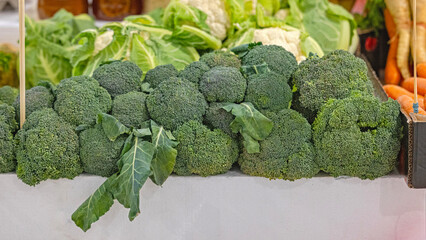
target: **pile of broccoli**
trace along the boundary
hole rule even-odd
[[[334,176],[346,175],[372,179],[386,174],[394,168],[401,137],[401,122],[399,116],[399,105],[394,101],[380,102],[373,94],[372,85],[367,76],[367,67],[361,59],[341,50],[332,52],[322,58],[311,56],[298,65],[294,56],[283,48],[271,45],[267,46],[253,44],[238,56],[232,52],[214,51],[206,54],[179,72],[171,65],[162,65],[150,70],[145,74],[133,63],[126,61],[113,61],[104,64],[94,71],[93,76],[77,76],[62,80],[57,87],[42,84],[26,91],[27,104],[26,111],[27,119],[22,129],[16,131],[19,118],[19,99],[17,90],[8,87],[0,88],[0,172],[16,171],[19,178],[31,186],[47,179],[72,178],[83,172],[107,177],[118,171],[117,164],[129,135],[138,134],[138,129],[143,129],[150,120],[172,132],[178,143],[174,172],[179,175],[192,175],[209,176],[226,172],[238,163],[245,174],[276,179],[294,180],[313,177],[321,170]],[[113,142],[98,117],[108,113],[122,125],[120,134]],[[260,125],[254,116],[260,116],[270,124],[270,134],[264,138],[258,137]],[[248,146],[254,142],[257,147]]]

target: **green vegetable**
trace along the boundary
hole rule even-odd
[[[139,128],[142,127],[143,123],[149,119],[149,114],[146,106],[146,102],[147,94],[140,92],[132,92],[117,96],[113,101],[111,114],[127,127]]]
[[[337,49],[349,50],[351,45],[358,37],[356,33],[356,23],[352,15],[341,6],[331,3],[327,0],[288,0],[289,8],[289,14],[285,20],[287,24],[299,29],[303,32],[307,32],[320,46],[325,54]]]
[[[106,135],[103,129],[101,124],[96,124],[95,126],[83,131],[79,134],[80,150],[80,159],[81,159],[83,168],[85,172],[105,177],[108,177],[118,171],[117,162],[120,156],[122,147],[127,137],[123,135],[118,137],[115,141],[111,141]]]
[[[0,173],[6,173],[15,170],[16,166],[15,150],[14,135],[15,130],[19,127],[15,119],[15,112],[14,108],[4,103],[0,104]]]
[[[113,61],[113,62],[105,64],[96,69],[93,74],[93,78],[99,82],[100,86],[106,89],[111,96],[113,98],[119,95],[127,93],[134,91],[141,91],[141,80],[143,73],[139,67],[135,64],[131,62],[127,61]]]
[[[299,65],[299,67],[294,74],[294,83],[300,96],[298,99],[300,106],[309,110],[315,114],[327,100],[331,98],[342,99],[350,96],[351,91],[358,90],[369,94],[373,94],[373,88],[371,82],[368,77],[367,72],[368,72],[366,63],[361,59],[346,51],[340,50],[336,50],[326,55],[322,58],[313,55]],[[301,112],[305,117],[312,114],[308,112]]]
[[[231,122],[230,127],[234,133],[240,133],[244,139],[243,144],[248,153],[256,153],[260,151],[260,147],[258,141],[264,140],[271,133],[273,126],[273,122],[258,111],[254,107],[251,103],[243,103],[239,104],[228,104],[223,107],[227,112],[231,112],[236,118]]]
[[[71,62],[73,66],[73,75],[92,75],[95,69],[104,62],[112,60],[128,60],[138,65],[144,73],[157,66],[167,64],[173,64],[178,70],[182,70],[188,64],[199,59],[199,56],[195,48],[174,43],[166,40],[166,36],[171,36],[172,32],[160,26],[144,24],[145,19],[144,15],[139,18],[134,18],[129,21],[108,23],[98,30],[85,31],[80,33],[74,40],[75,45]]]
[[[10,44],[6,43],[2,43],[4,44],[0,44],[0,86],[4,86],[8,85],[12,87],[18,87],[19,83],[18,70],[17,70],[19,58],[18,57],[18,49],[14,46]],[[1,102],[1,98],[0,96],[0,100]]]
[[[67,178],[71,179],[78,175],[83,171],[79,157],[79,144],[78,137],[72,126],[63,119],[51,108],[44,108],[44,109],[34,112],[28,117],[22,129],[18,131],[16,136],[17,146],[16,154],[17,158],[17,176],[26,184],[33,186],[44,180],[50,179]]]
[[[231,103],[214,102],[210,103],[205,115],[204,119],[204,123],[212,129],[219,129],[221,130],[230,136],[234,139],[237,139],[238,133],[234,133],[231,128],[230,125],[235,118],[235,117],[232,113],[228,112],[224,109],[222,108]]]
[[[110,111],[112,102],[109,94],[104,88],[100,87],[98,81],[90,77],[84,76],[78,76],[62,80],[56,89],[56,100],[54,104],[54,108],[61,117],[74,126],[82,125],[83,124],[90,125],[94,124],[98,113],[106,113]]]
[[[238,103],[243,101],[247,86],[247,82],[239,70],[240,69],[229,67],[215,67],[210,70],[204,74],[200,81],[199,85],[199,89],[203,94],[205,98],[208,102],[233,102]]]
[[[14,102],[19,93],[19,90],[15,88],[8,86],[4,86],[0,88],[0,104],[3,103],[10,105],[12,105]]]
[[[336,177],[343,175],[358,177],[362,179],[373,179],[387,174],[394,169],[400,148],[400,142],[402,135],[402,128],[400,116],[400,105],[395,101],[390,99],[386,102],[381,102],[376,98],[372,96],[366,96],[359,92],[355,92],[349,98],[341,99],[330,99],[321,109],[313,125],[313,139],[317,154],[317,162],[322,170]]]
[[[94,20],[87,15],[82,15],[75,17],[70,13],[64,10],[60,10],[52,18],[39,21],[35,21],[27,17],[25,22],[26,28],[26,79],[30,86],[35,86],[41,80],[45,80],[57,84],[62,80],[71,76],[72,67],[70,61],[72,55],[75,48],[72,44],[72,39],[80,32],[87,29],[95,28]]]
[[[130,209],[128,218],[132,221],[140,212],[139,204],[140,200],[139,192],[143,185],[150,176],[156,184],[161,185],[167,178],[170,174],[174,166],[176,159],[176,151],[174,148],[177,143],[173,141],[173,137],[170,132],[165,131],[165,129],[151,121],[150,128],[135,130],[125,141],[118,164],[119,171],[107,179],[72,215],[72,219],[83,231],[87,231],[91,226],[91,224],[95,222],[110,209],[113,204],[115,199],[125,207]],[[116,120],[117,125],[123,125]],[[111,130],[103,128],[107,132]]]
[[[42,86],[35,86],[25,92],[25,98],[26,106],[25,108],[27,117],[31,115],[34,112],[40,110],[44,108],[53,108],[54,96],[52,93],[52,90]],[[20,116],[20,96],[18,96],[15,101],[14,100],[13,106],[16,110],[16,118],[19,122]]]
[[[201,61],[196,61],[186,66],[184,70],[180,71],[178,76],[191,82],[198,85],[199,82],[204,74],[205,73],[210,70],[210,67],[205,63]]]
[[[167,129],[174,130],[184,123],[191,120],[202,121],[202,118],[205,113],[207,106],[207,104],[202,94],[198,90],[194,84],[186,80],[175,78],[170,79],[162,82],[147,98],[147,105],[148,111],[152,119],[162,125]]]
[[[363,14],[355,14],[354,16],[358,26],[358,28],[363,29],[373,29],[378,36],[378,31],[384,28],[384,18],[383,11],[386,7],[384,0],[368,0],[365,5]]]
[[[253,103],[256,109],[263,110],[278,111],[284,109],[289,108],[292,98],[292,91],[290,87],[287,83],[287,79],[280,75],[273,72],[267,72],[269,73],[256,74],[249,76],[248,81],[247,92],[245,97],[245,101]]]
[[[155,88],[163,81],[173,77],[177,77],[178,76],[178,72],[175,67],[171,64],[166,64],[168,65],[161,65],[156,67],[152,69],[147,72],[144,81],[144,83],[149,83],[151,88]]]
[[[177,0],[172,0],[164,11],[162,20],[163,26],[173,31],[172,35],[167,39],[185,46],[190,46],[199,49],[220,49],[222,44],[221,40],[210,34],[210,29],[206,22],[207,14],[196,8],[183,3]]]
[[[259,65],[265,63],[267,64],[270,70],[283,76],[284,79],[288,80],[296,69],[298,65],[294,55],[289,52],[283,48],[275,45],[258,45],[251,49],[246,55],[242,56],[241,62],[243,66],[250,66]]]
[[[315,152],[311,142],[310,142],[312,134],[311,127],[307,120],[296,111],[289,109],[285,109],[276,113],[268,112],[264,114],[273,121],[274,125],[272,132],[266,139],[260,142],[260,152],[253,154],[248,153],[246,148],[240,156],[239,162],[242,171],[246,174],[265,177],[273,179],[280,178],[278,179],[294,180],[302,178],[310,178],[314,176],[319,172],[319,168],[315,161]]]
[[[229,52],[221,51],[222,50],[219,50],[204,54],[200,59],[200,61],[204,62],[211,68],[220,66],[225,67],[241,68],[241,63],[237,56]]]
[[[184,175],[197,174],[203,176],[207,176],[219,174],[227,172],[237,160],[238,156],[238,147],[237,142],[227,135],[222,131],[218,129],[214,130],[210,130],[202,124],[196,121],[189,121],[181,126],[175,131],[173,133],[179,143],[177,150],[178,152],[174,172],[179,175]]]

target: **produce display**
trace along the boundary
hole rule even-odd
[[[312,55],[299,65],[294,55],[280,46],[252,43],[233,48],[235,52],[215,50],[202,56],[179,71],[172,64],[160,65],[145,73],[135,63],[128,61],[108,61],[93,70],[92,77],[84,75],[64,79],[56,86],[45,81],[27,91],[27,119],[22,129],[17,129],[19,102],[17,91],[10,87],[0,88],[2,95],[2,142],[0,154],[0,172],[16,171],[18,178],[28,185],[36,185],[47,179],[72,178],[84,172],[109,178],[72,214],[73,221],[85,231],[110,209],[115,200],[130,210],[128,219],[132,220],[140,213],[139,192],[149,177],[156,185],[162,185],[171,173],[184,176],[196,174],[204,177],[224,173],[238,164],[242,172],[249,175],[293,181],[302,178],[311,178],[321,171],[336,177],[344,175],[372,179],[388,174],[395,168],[402,132],[398,103],[391,99],[383,103],[373,95],[372,84],[368,78],[366,62],[341,49],[322,56]]]
[[[225,173],[232,169],[253,176],[292,181],[316,176],[320,172],[334,177],[348,176],[371,180],[388,174],[396,168],[403,133],[400,111],[413,112],[414,84],[409,65],[409,6],[403,1],[387,0],[383,18],[365,20],[365,26],[378,26],[384,20],[391,39],[384,88],[390,99],[384,101],[376,95],[366,62],[353,54],[358,45],[357,22],[351,14],[342,7],[325,0],[259,0],[255,1],[237,0],[172,0],[168,6],[142,15],[129,16],[120,22],[110,22],[99,28],[95,27],[94,20],[87,15],[74,16],[62,9],[53,18],[39,21],[26,18],[26,66],[27,88],[25,95],[26,122],[19,128],[21,101],[17,87],[16,50],[0,46],[0,84],[11,85],[0,87],[0,173],[14,172],[26,185],[35,186],[48,179],[73,178],[83,173],[105,177],[105,182],[76,209],[70,219],[85,232],[110,209],[115,200],[129,210],[128,218],[132,222],[140,212],[140,191],[149,178],[155,185],[162,186],[170,175],[206,177]],[[417,65],[420,114],[425,114],[426,62]],[[382,3],[368,5],[373,12],[384,7]]]

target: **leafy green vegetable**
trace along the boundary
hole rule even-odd
[[[257,110],[254,107],[251,103],[243,103],[239,104],[228,104],[223,107],[226,111],[231,112],[235,117],[234,121],[229,125],[234,133],[240,132],[244,139],[243,144],[248,153],[257,153],[260,151],[260,147],[258,141],[264,140],[271,133],[273,126],[273,122],[266,117]]]
[[[386,7],[384,0],[368,0],[364,8],[364,13],[362,14],[355,14],[354,16],[358,26],[361,29],[370,29],[372,28],[375,32],[377,35],[379,30],[384,28],[384,18],[383,11]]]
[[[72,43],[74,36],[83,30],[95,28],[93,19],[87,15],[74,16],[65,10],[61,10],[56,13],[53,18],[40,21],[35,21],[27,17],[25,21],[26,27],[26,71],[27,80],[30,86],[36,85],[38,81],[43,80],[49,81],[57,85],[60,80],[71,76],[72,67],[70,63],[70,59],[74,50]]]
[[[73,75],[89,75],[93,74],[94,70],[104,62],[112,60],[128,60],[133,62],[141,68],[144,73],[153,68],[159,65],[168,64],[173,64],[178,70],[182,70],[185,66],[194,61],[198,60],[199,56],[195,48],[188,46],[183,46],[178,43],[165,40],[172,35],[172,32],[164,28],[153,25],[147,25],[142,22],[147,21],[146,14],[138,17],[127,18],[129,21],[109,23],[97,31],[86,31],[79,34],[74,41],[76,45],[72,57],[73,71]]]
[[[171,29],[174,33],[170,36],[169,40],[186,46],[190,46],[199,49],[219,49],[222,44],[221,40],[210,34],[210,29],[206,22],[207,14],[196,8],[183,3],[177,0],[172,0],[164,11],[162,21],[165,28]]]
[[[151,123],[152,131],[152,143],[154,143],[155,153],[151,165],[152,174],[150,177],[153,182],[158,185],[162,185],[166,180],[173,170],[176,160],[177,154],[177,150],[174,148],[177,146],[177,142],[173,141],[174,139],[170,131],[165,130],[162,126],[159,126],[154,122]]]
[[[98,114],[97,123],[101,124],[107,136],[111,141],[115,141],[117,137],[121,135],[126,133],[130,133],[130,131],[126,126],[121,123],[114,117],[108,114],[104,113],[100,113]]]
[[[125,208],[130,208],[129,215],[129,220],[133,220],[140,212],[139,201],[140,203],[140,191],[149,176],[155,184],[159,185],[163,184],[174,168],[177,152],[175,148],[177,144],[169,131],[151,121],[148,128],[133,130],[130,135],[123,144],[123,149],[120,158],[117,163],[119,171],[107,179],[72,215],[72,219],[84,232],[91,228],[91,224],[95,222],[111,208],[114,199],[118,200]],[[123,132],[122,129],[124,125],[120,123],[113,117],[106,114],[100,114],[99,117],[102,121],[104,130],[106,134],[109,132],[116,136]]]
[[[307,32],[314,39],[318,42],[325,54],[337,49],[348,50],[357,35],[354,33],[356,29],[356,23],[351,14],[342,7],[325,0],[288,0],[289,7],[289,14],[285,20],[287,24],[288,24],[299,29],[303,32]]]

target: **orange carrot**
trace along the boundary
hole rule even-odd
[[[426,78],[417,77],[417,88],[418,94],[425,95],[426,93]],[[401,86],[411,92],[414,92],[414,78],[410,77],[412,78],[405,79],[402,83]]]
[[[388,34],[389,38],[392,39],[396,34],[396,26],[392,16],[390,12],[386,7],[384,10],[384,16],[385,24]]]
[[[399,86],[388,84],[390,85],[384,85],[383,88],[389,97],[395,100],[399,97],[403,95],[407,95],[408,96],[414,100],[414,94],[403,88]],[[423,110],[424,108],[424,97],[420,95],[418,95],[418,99],[419,105]]]
[[[397,62],[398,40],[399,40],[397,36],[396,35],[396,28],[395,23],[387,7],[384,11],[384,15],[386,28],[390,39],[390,45],[385,68],[385,83],[388,84],[392,84],[399,85],[399,83],[401,79],[401,74],[398,67]]]
[[[419,63],[421,64],[417,64],[417,73],[418,77],[426,78],[426,63]]]
[[[408,113],[414,112],[413,108],[413,104],[414,100],[410,97],[406,95],[403,95],[399,97],[398,96],[397,100],[401,106],[401,108],[407,112]],[[418,113],[424,115],[426,115],[426,111],[423,108],[419,107],[419,109]]]
[[[401,74],[397,65],[397,60],[396,55],[397,57],[398,43],[398,37],[395,37],[391,43],[390,44],[389,52],[388,53],[387,60],[385,68],[385,83],[388,84],[392,84],[399,85],[399,84],[401,80]]]

